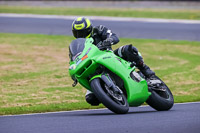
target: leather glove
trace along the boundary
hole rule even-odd
[[[107,38],[107,39],[103,41],[102,46],[108,47],[112,47],[111,46],[113,43],[113,39],[111,38]]]
[[[97,46],[100,50],[104,50],[108,48],[111,48],[111,46],[113,43],[113,39],[112,38],[108,38],[101,43],[102,44],[97,44]]]

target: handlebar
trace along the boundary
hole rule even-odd
[[[112,48],[109,46],[102,45],[103,42],[101,41],[96,45],[99,49],[100,50],[110,50]]]

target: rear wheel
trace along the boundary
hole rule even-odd
[[[128,106],[127,100],[123,93],[122,94],[116,93],[108,88],[106,84],[99,78],[98,78],[91,80],[91,84],[90,84],[93,91],[95,95],[98,99],[101,102],[109,109],[115,113],[119,114],[123,114],[127,113],[129,109],[129,104]]]
[[[159,89],[149,89],[152,94],[148,99],[146,102],[153,108],[159,111],[165,111],[171,109],[174,103],[173,95],[172,94],[170,90],[167,86],[160,78],[156,77],[158,79],[161,81],[161,86],[159,86],[163,88],[162,89],[158,88]]]

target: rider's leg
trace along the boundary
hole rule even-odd
[[[154,73],[146,64],[145,65],[143,59],[141,55],[138,51],[137,48],[131,45],[125,45],[115,50],[114,53],[118,56],[119,56],[127,61],[134,62],[136,63],[136,65],[141,72],[148,78],[149,78],[155,75],[155,71]]]
[[[93,106],[97,106],[101,103],[99,101],[94,94],[95,93],[90,92],[92,91],[87,90],[85,97],[85,98],[87,102],[88,103],[92,105]]]

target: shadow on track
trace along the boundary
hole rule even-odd
[[[92,111],[93,112],[80,112],[82,111],[78,112],[70,113],[65,114],[67,113],[58,114],[55,116],[67,117],[65,116],[69,117],[68,116],[72,117],[83,116],[106,116],[121,115],[128,115],[133,114],[131,115],[135,114],[139,114],[150,113],[154,113],[159,112],[154,110],[142,111],[131,111],[126,114],[116,114],[108,110],[106,110],[102,112],[103,111],[99,112],[98,109],[96,112]]]

